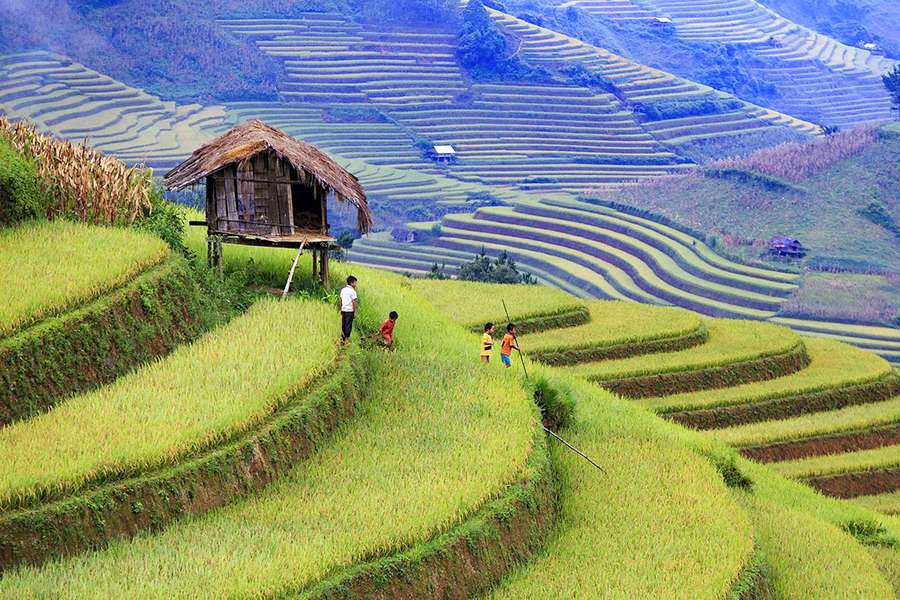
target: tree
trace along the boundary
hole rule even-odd
[[[501,252],[495,260],[487,256],[484,247],[473,261],[460,266],[458,276],[462,280],[509,284],[517,284],[521,283],[530,284],[536,283],[536,279],[529,273],[523,273],[518,270],[515,263],[506,251]]]
[[[457,54],[463,66],[471,70],[481,70],[499,71],[506,58],[507,44],[506,39],[496,29],[481,0],[471,0],[463,11],[462,26],[458,35],[458,43]]]
[[[445,274],[446,265],[444,264],[438,265],[437,263],[433,263],[430,272],[426,275],[426,279],[439,280],[445,280],[450,278]]]
[[[895,65],[894,69],[882,76],[883,82],[891,97],[894,107],[898,110],[900,110],[900,65]]]

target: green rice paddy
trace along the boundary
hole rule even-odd
[[[871,382],[891,374],[891,367],[887,362],[873,354],[856,348],[825,339],[806,339],[805,343],[811,362],[809,366],[795,374],[757,383],[750,383],[729,388],[719,389],[637,400],[643,406],[660,413],[746,404],[816,392],[842,386],[848,386]]]
[[[28,224],[0,231],[0,268],[5,275],[0,280],[0,295],[4,300],[0,305],[0,335],[8,335],[16,330],[89,301],[127,282],[142,272],[162,262],[168,255],[168,247],[159,238],[124,228],[102,228],[62,221]]]
[[[0,477],[0,505],[69,492],[90,481],[117,477],[176,462],[187,453],[212,445],[246,429],[297,394],[302,394],[313,379],[325,372],[337,356],[337,337],[333,331],[334,310],[320,303],[305,301],[280,302],[272,300],[261,302],[245,314],[189,346],[184,346],[165,358],[93,392],[72,398],[44,414],[0,429],[0,452],[4,457],[4,468]]]
[[[718,439],[731,445],[740,446],[760,445],[880,427],[900,422],[900,397],[882,402],[851,406],[834,411],[819,412],[788,419],[762,422],[715,430],[709,433]]]
[[[340,431],[335,440],[258,496],[197,518],[181,521],[157,535],[143,535],[131,541],[114,543],[109,549],[50,564],[41,569],[23,569],[0,578],[0,595],[52,595],[62,598],[135,597],[156,598],[258,597],[297,592],[337,569],[347,568],[365,558],[393,552],[454,526],[524,473],[537,425],[534,408],[515,378],[502,372],[488,372],[467,358],[467,350],[477,337],[463,332],[400,285],[402,280],[367,271],[360,274],[365,320],[371,322],[393,308],[402,314],[396,330],[398,352],[379,355],[370,394],[357,416]]]
[[[586,363],[567,368],[571,373],[597,381],[675,372],[690,371],[723,366],[756,360],[764,357],[781,355],[796,348],[801,344],[800,338],[790,330],[770,324],[736,320],[716,319],[703,319],[704,324],[709,333],[708,341],[697,346],[676,352],[650,354],[621,359]]]
[[[775,470],[786,477],[797,478],[809,478],[851,472],[869,471],[873,470],[900,467],[900,446],[885,446],[879,448],[839,454],[813,457],[777,463],[772,466]]]
[[[590,321],[583,325],[524,335],[520,339],[522,349],[527,352],[541,353],[575,351],[580,349],[609,347],[616,345],[675,338],[697,332],[701,327],[701,320],[695,313],[672,307],[654,307],[628,302],[588,301],[586,305],[590,313]]]

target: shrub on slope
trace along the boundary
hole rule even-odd
[[[42,189],[33,164],[17,153],[8,141],[0,137],[0,227],[16,223],[24,220],[42,218],[46,213],[50,200]]]

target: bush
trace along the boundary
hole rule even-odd
[[[24,220],[44,218],[51,201],[49,197],[43,190],[33,164],[15,151],[5,140],[0,139],[0,226],[10,225]]]
[[[568,81],[575,85],[589,88],[609,93],[616,94],[620,91],[612,81],[608,80],[599,73],[590,71],[581,64],[574,64],[561,69],[560,73],[565,76]]]
[[[531,382],[534,399],[541,411],[543,424],[553,431],[567,427],[571,423],[575,408],[575,404],[568,390],[552,384],[544,376],[539,376]]]
[[[879,225],[894,235],[895,237],[900,238],[900,226],[894,219],[884,206],[876,203],[870,203],[865,207],[857,211],[860,215],[876,225]]]
[[[765,190],[778,193],[782,192],[803,191],[795,186],[776,177],[764,174],[738,168],[724,168],[710,167],[704,169],[703,173],[709,177],[737,182],[743,184],[752,185],[754,184],[762,186]],[[725,161],[721,161],[713,164],[720,164]]]
[[[155,188],[150,194],[151,206],[149,212],[135,220],[134,227],[155,234],[168,244],[172,249],[189,257],[193,257],[193,253],[188,249],[184,242],[185,218],[182,208],[178,205],[168,201],[164,197],[161,189]]]
[[[530,67],[516,58],[509,57],[507,40],[500,32],[488,14],[481,0],[471,0],[463,11],[463,20],[457,39],[457,56],[462,64],[476,80],[530,80],[540,82],[552,81],[552,77],[545,69]]]
[[[516,284],[520,283],[531,284],[536,283],[536,279],[529,273],[521,273],[508,253],[504,251],[500,253],[496,259],[490,259],[483,248],[482,251],[472,262],[461,265],[458,272],[458,278],[462,280],[507,284]]]
[[[710,96],[706,97],[650,103],[644,103],[635,105],[635,111],[643,116],[646,120],[653,121],[711,114],[716,114],[738,109],[743,106],[742,102],[736,99],[729,99]]]
[[[457,12],[456,5],[449,0],[357,0],[354,4],[358,7],[356,13],[362,15],[364,19],[378,23],[394,25],[398,23],[436,26],[454,22],[457,18]]]

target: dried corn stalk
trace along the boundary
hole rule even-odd
[[[136,217],[149,211],[151,206],[150,197],[153,184],[151,170],[138,167],[129,167],[114,157],[101,154],[84,144],[79,145],[38,132],[34,127],[23,122],[11,123],[4,117],[0,117],[0,135],[9,141],[16,150],[34,162],[39,176],[54,201],[49,210],[48,217],[70,215],[86,222],[97,224],[130,224]]]

